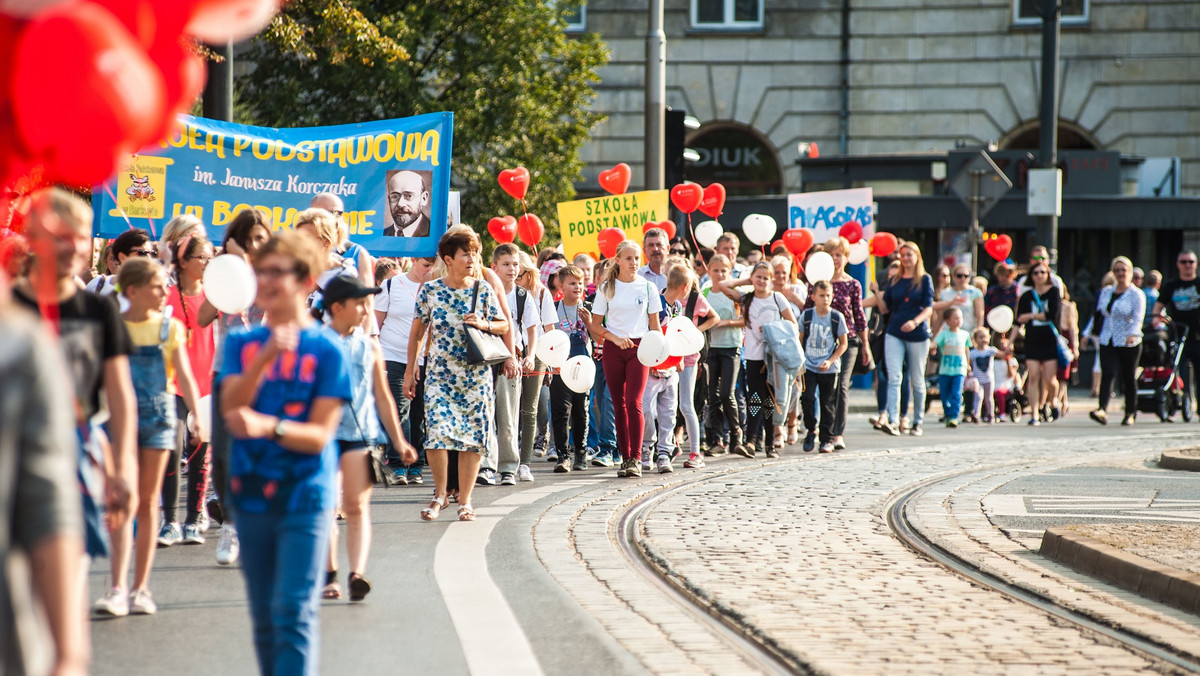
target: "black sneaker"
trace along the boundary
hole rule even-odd
[[[815,449],[816,443],[816,438],[814,434],[810,433],[805,436],[802,448],[804,452],[811,452]]]
[[[747,442],[739,443],[732,448],[732,452],[746,458],[753,458],[755,454],[753,442],[749,441]]]
[[[212,521],[223,525],[224,519],[224,515],[219,502],[215,497],[208,499],[206,506],[207,512]]]
[[[582,471],[586,470],[588,466],[586,458],[582,455],[577,455],[571,467],[572,471]]]

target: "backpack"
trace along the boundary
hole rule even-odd
[[[799,374],[804,367],[804,352],[800,343],[796,323],[782,318],[782,307],[780,307],[780,318],[762,325],[762,333],[765,351],[777,365],[793,376]],[[777,306],[779,303],[779,294],[774,295]]]
[[[812,307],[802,313],[803,336],[807,339],[811,334],[811,327],[815,311]],[[839,332],[842,318],[840,313],[831,310],[831,332],[835,339],[839,336]]]

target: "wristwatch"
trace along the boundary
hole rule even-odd
[[[284,427],[285,419],[280,418],[277,423],[273,431],[272,440],[279,441],[283,437],[285,432]]]

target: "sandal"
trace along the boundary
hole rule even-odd
[[[349,576],[349,590],[351,602],[361,602],[371,590],[371,586],[365,577],[357,573],[352,572]]]
[[[339,584],[335,580],[325,585],[322,591],[321,598],[324,600],[340,600],[342,597],[342,592]]]
[[[798,441],[798,433],[796,425],[789,425],[787,433],[787,444],[792,445],[796,444]]]
[[[422,520],[432,521],[437,519],[441,510],[445,508],[447,503],[445,498],[434,497],[427,508],[423,509],[420,514]]]
[[[461,505],[457,512],[459,521],[474,521],[476,517],[476,513],[472,506],[468,504]]]
[[[449,502],[458,503],[459,491],[454,490],[448,492],[446,500]]]

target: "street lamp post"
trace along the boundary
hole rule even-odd
[[[1040,138],[1038,166],[1042,168],[1056,168],[1058,163],[1057,157],[1058,127],[1057,122],[1059,102],[1058,76],[1060,20],[1061,8],[1057,0],[1042,0],[1041,16],[1043,21],[1042,40],[1041,93],[1040,112]],[[1051,214],[1037,217],[1037,238],[1039,243],[1047,247],[1052,268],[1056,269],[1058,261],[1058,215]]]
[[[644,160],[645,190],[661,189],[665,187],[664,163],[665,109],[665,77],[666,41],[664,29],[664,0],[650,0],[648,29],[646,39],[645,84],[645,141]]]

